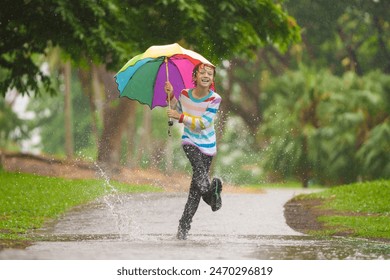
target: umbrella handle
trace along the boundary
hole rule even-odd
[[[168,63],[168,59],[169,58],[165,57],[165,61],[166,73],[166,81],[169,82],[169,78]],[[171,99],[169,95],[168,98],[168,105],[170,109],[170,99]]]
[[[164,62],[165,60],[166,72],[166,80],[169,81],[169,77],[168,64],[168,59],[166,56],[165,58]]]
[[[173,125],[173,120],[172,122],[171,117],[168,122],[168,136],[171,136],[171,128]]]
[[[168,64],[168,59],[169,58],[165,57],[166,74],[166,80],[169,81],[169,77]],[[173,127],[173,122],[171,118],[169,118],[168,125],[168,135],[171,136],[171,131],[170,129],[172,125]],[[170,103],[170,99],[171,99],[169,95],[168,100],[168,104],[169,108],[171,108]]]

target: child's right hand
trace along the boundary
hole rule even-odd
[[[167,111],[167,115],[169,118],[173,118],[174,119],[179,120],[179,119],[181,115],[182,114],[180,114],[175,110],[169,109],[168,107]]]
[[[169,81],[166,81],[165,86],[164,88],[166,93],[168,96],[168,98],[171,98],[171,94],[173,94],[173,87]]]

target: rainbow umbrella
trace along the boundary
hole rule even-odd
[[[147,105],[152,109],[158,106],[164,107],[167,106],[166,98],[166,94],[164,90],[165,83],[168,79],[174,88],[174,95],[178,98],[181,90],[185,88],[189,88],[193,86],[192,81],[192,73],[194,66],[201,62],[210,65],[214,65],[201,55],[191,50],[186,49],[175,43],[170,45],[152,46],[143,53],[136,56],[129,60],[115,76],[118,87],[120,93],[120,97],[126,97]]]

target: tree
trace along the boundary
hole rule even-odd
[[[269,99],[263,90],[262,85],[264,80],[281,75],[292,65],[296,58],[291,55],[293,48],[290,49],[285,53],[278,52],[274,46],[268,46],[259,49],[253,59],[249,60],[243,56],[237,56],[223,63],[220,67],[223,73],[220,79],[223,80],[222,86],[224,98],[224,105],[226,111],[230,111],[242,118],[250,131],[250,135],[255,138],[259,128],[263,121],[263,116],[265,108],[269,105]],[[253,146],[256,150],[257,145]]]
[[[314,135],[319,126],[319,122],[317,114],[317,109],[325,93],[319,87],[330,81],[324,79],[324,73],[319,75],[307,69],[302,69],[301,71],[289,72],[271,81],[266,87],[265,92],[272,101],[269,106],[265,110],[265,120],[259,134],[260,141],[265,143],[264,154],[264,166],[270,172],[274,172],[273,177],[286,179],[292,177],[299,179],[302,183],[302,187],[308,187],[309,182],[315,171],[315,165],[319,164],[313,155],[317,143]]]
[[[358,77],[354,72],[347,72],[341,77],[336,76],[325,70],[319,72],[304,68],[299,71],[289,72],[274,80],[267,85],[265,90],[273,100],[271,104],[265,111],[265,119],[259,137],[265,144],[262,162],[267,170],[280,178],[287,179],[293,177],[298,178],[305,188],[311,180],[324,184],[342,184],[354,182],[360,179],[368,179],[389,178],[389,151],[390,145],[388,140],[390,133],[390,103],[386,94],[390,85],[388,76],[377,72],[373,72],[363,77]]]
[[[193,1],[192,6],[183,1],[159,1],[151,3],[147,1],[138,2],[131,7],[139,12],[134,16],[135,22],[142,22],[142,18],[146,15],[154,17],[154,21],[148,21],[145,25],[135,24],[132,28],[133,34],[139,35],[143,40],[139,44],[145,48],[141,51],[154,44],[165,44],[177,41],[188,48],[193,48],[212,60],[221,62],[225,58],[232,57],[236,54],[252,55],[259,46],[265,44],[274,44],[284,50],[289,43],[299,39],[299,29],[294,20],[284,13],[280,6],[276,5],[271,1],[242,1],[233,3],[229,1],[210,2]],[[103,131],[103,135],[110,135],[102,139],[99,148],[99,160],[113,163],[118,161],[118,145],[113,143],[119,143],[125,127],[117,124],[118,108],[107,106],[112,112],[107,111],[106,124]],[[120,100],[118,107],[123,119],[128,117],[130,108]],[[113,127],[117,128],[114,135],[110,132]],[[137,40],[135,35],[133,40]]]
[[[390,101],[388,97],[388,91],[390,84],[390,80],[388,76],[375,71],[368,74],[363,77],[359,77],[355,74],[351,72],[344,74],[339,84],[343,86],[342,90],[335,91],[329,97],[328,104],[324,104],[321,110],[326,110],[327,114],[321,117],[322,128],[317,132],[321,135],[323,145],[328,155],[329,162],[328,169],[337,183],[347,183],[354,182],[358,180],[369,180],[381,178],[389,178],[389,153],[390,145],[388,140],[390,131]]]
[[[215,1],[188,1],[176,0],[142,1],[132,0],[124,1],[112,0],[90,1],[62,0],[38,1],[7,0],[0,14],[0,21],[3,25],[0,34],[3,39],[0,43],[0,66],[6,73],[0,81],[0,89],[4,95],[8,88],[15,88],[23,94],[39,91],[41,81],[47,89],[52,86],[51,79],[40,70],[39,66],[49,47],[58,45],[77,64],[90,65],[89,61],[104,65],[100,78],[105,85],[106,96],[117,96],[117,92],[113,79],[114,74],[113,69],[117,69],[135,54],[142,52],[151,45],[179,42],[186,47],[202,53],[216,64],[237,54],[253,55],[258,47],[271,44],[284,51],[291,42],[299,40],[299,27],[280,5],[271,0]],[[125,100],[118,101],[108,97],[104,116],[104,126],[99,145],[98,157],[101,161],[118,163],[121,138],[131,110]]]
[[[72,115],[72,103],[71,76],[72,74],[70,61],[68,61],[63,65],[64,85],[64,116],[65,122],[64,120],[65,134],[65,149],[67,160],[73,158],[74,152],[73,134]]]
[[[382,0],[347,0],[343,1],[333,0],[318,0],[314,1],[310,0],[291,0],[286,2],[286,6],[290,14],[294,16],[299,24],[302,26],[302,40],[304,44],[304,50],[303,54],[304,60],[307,64],[330,68],[335,73],[340,75],[347,70],[354,71],[360,75],[374,69],[378,69],[388,73],[390,68],[390,52],[389,48],[390,40],[390,2]]]
[[[276,44],[282,48],[299,38],[299,28],[281,7],[270,0],[248,1],[189,1],[172,0],[150,1],[128,1],[106,0],[97,1],[55,0],[38,0],[34,1],[14,0],[6,0],[2,5],[0,16],[1,27],[0,32],[0,67],[8,71],[0,82],[0,90],[4,96],[8,88],[16,88],[20,93],[39,92],[39,80],[47,87],[51,86],[50,79],[39,69],[40,55],[46,55],[48,46],[60,46],[75,61],[93,60],[97,63],[107,64],[110,69],[117,69],[125,57],[140,52],[151,45],[181,41],[203,53],[212,59],[217,60],[242,52],[249,53],[262,44]]]
[[[34,1],[14,0],[4,0],[0,12],[0,20],[1,24],[0,35],[0,67],[6,71],[0,82],[0,90],[3,97],[9,88],[15,88],[21,93],[40,93],[39,85],[41,81],[50,92],[54,92],[50,78],[40,69],[40,65],[50,46],[60,46],[75,61],[80,62],[87,58],[94,61],[115,64],[119,59],[123,46],[116,46],[114,36],[119,33],[114,30],[120,26],[121,14],[117,12],[118,8],[117,1],[107,0],[97,1],[55,0],[38,0]]]

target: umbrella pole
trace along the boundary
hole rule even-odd
[[[166,80],[169,81],[168,63],[168,60],[166,56],[165,58],[166,74]],[[173,122],[171,118],[169,118],[168,125],[168,135],[171,136],[171,134],[170,127],[173,126]],[[171,108],[170,103],[170,101],[171,99],[169,95],[168,99],[168,103],[169,109]]]

